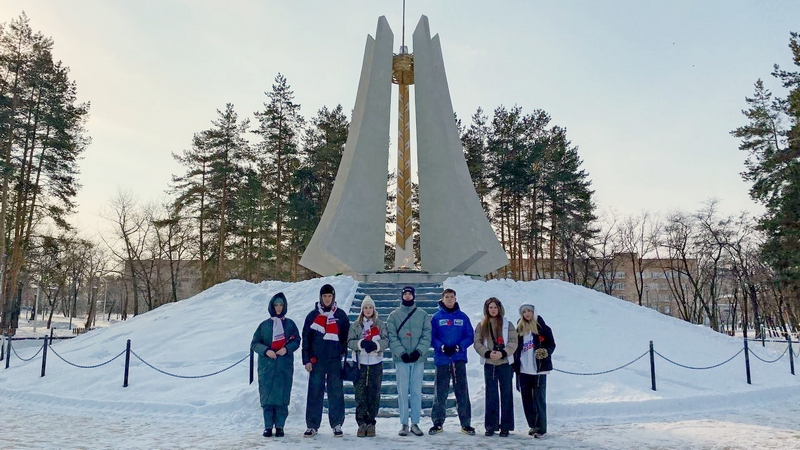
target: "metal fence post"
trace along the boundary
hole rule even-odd
[[[250,370],[249,379],[249,384],[252,384],[254,380],[254,353],[251,349],[249,357]]]
[[[124,372],[124,382],[123,387],[128,387],[129,366],[130,358],[130,353],[131,343],[130,339],[127,340],[126,349],[125,367]]]
[[[7,341],[6,358],[5,368],[8,369],[9,367],[11,353],[11,349],[12,343],[11,335],[7,335],[6,337]]]
[[[5,347],[4,343],[0,343],[0,361],[3,361],[5,358]],[[2,338],[5,338],[5,334],[4,335],[3,333]]]
[[[654,353],[654,349],[653,342],[652,339],[649,343],[650,362],[651,380],[651,389],[656,392],[656,379],[655,370]]]
[[[747,384],[752,384],[751,381],[750,365],[749,360],[749,352],[747,339],[745,337],[744,342],[744,351],[746,368]]]
[[[45,377],[46,367],[47,350],[48,346],[48,338],[46,334],[44,337],[43,359],[42,357],[41,377]]]
[[[792,347],[792,343],[790,335],[787,333],[785,336],[787,340],[788,346],[788,351],[789,355],[790,365],[791,374],[795,376],[794,359],[793,351]]]

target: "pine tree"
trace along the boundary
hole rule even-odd
[[[285,230],[289,219],[289,198],[292,191],[291,183],[293,172],[299,168],[299,143],[305,119],[300,115],[300,105],[294,102],[294,94],[283,75],[279,73],[276,77],[271,91],[266,93],[270,102],[264,104],[264,111],[254,113],[259,123],[255,132],[262,140],[258,144],[258,169],[264,189],[262,200],[274,219],[274,277],[281,279],[286,277],[289,264],[285,263],[285,250],[291,234]],[[287,255],[297,260],[296,255]]]

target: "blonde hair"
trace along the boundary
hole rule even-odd
[[[535,314],[532,321],[527,321],[524,317],[520,317],[519,321],[517,322],[517,326],[518,334],[520,337],[524,336],[530,332],[537,335],[539,334],[539,329]]]
[[[359,326],[363,326],[364,314],[364,308],[362,307],[358,316],[356,320],[356,322]],[[378,314],[377,308],[373,306],[373,314],[371,318],[374,324],[377,324]]]

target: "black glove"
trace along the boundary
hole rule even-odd
[[[361,347],[365,352],[370,353],[376,351],[378,347],[376,343],[370,340],[366,339],[361,341]]]
[[[446,356],[450,357],[454,355],[457,351],[457,346],[450,346],[444,345],[443,348],[443,352]]]
[[[405,363],[411,363],[412,361],[410,357],[407,353],[403,353],[401,356],[401,360]]]
[[[419,351],[418,350],[414,350],[409,356],[409,362],[415,362],[419,359],[421,355]]]

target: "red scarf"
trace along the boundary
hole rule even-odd
[[[335,318],[334,314],[337,309],[336,303],[334,302],[330,311],[324,311],[320,303],[317,304],[317,308],[319,315],[315,318],[311,328],[323,334],[323,340],[339,341],[338,330],[338,323]]]
[[[284,347],[286,343],[285,335],[284,331],[283,322],[281,318],[277,317],[272,317],[273,324],[271,348],[273,351],[277,351]]]
[[[380,336],[380,332],[377,326],[373,325],[371,320],[367,319],[364,322],[364,329],[362,335],[362,339],[369,340],[373,340],[373,338]]]

